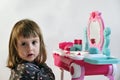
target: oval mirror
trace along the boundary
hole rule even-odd
[[[104,41],[104,31],[103,33],[104,28],[103,21],[101,17],[101,13],[100,13],[96,11],[97,12],[92,12],[89,19],[88,27],[87,31],[88,35],[87,33],[88,37],[88,40],[90,47],[96,47],[100,50],[102,50],[102,48]]]

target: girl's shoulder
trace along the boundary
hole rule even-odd
[[[25,62],[18,64],[15,68],[15,69],[20,70],[26,69],[29,68],[35,68],[33,69],[38,68],[36,69],[41,68],[51,68],[45,63],[39,64],[31,62]]]
[[[35,64],[30,62],[26,62],[24,63],[18,64],[16,68],[18,69],[16,70],[20,70],[31,69],[39,69],[39,67]]]
[[[11,70],[11,72],[10,79],[8,80],[24,80],[24,78],[27,80],[28,79],[29,80],[28,74],[29,75],[34,75],[35,72],[33,71],[38,71],[39,69],[39,67],[32,63],[26,62],[25,63],[21,63],[17,65],[16,66],[15,68]],[[34,72],[34,73],[33,74],[33,72]]]
[[[17,69],[14,69],[11,75],[11,76],[10,80],[15,80],[13,79],[18,80],[16,79],[21,80],[25,80],[23,79],[28,80],[32,80],[30,79],[34,80],[37,80],[38,78],[38,80],[42,78],[42,80],[55,80],[55,77],[50,67],[46,66],[48,65],[44,63],[45,64],[38,64],[26,62],[24,63],[18,64],[16,68]]]

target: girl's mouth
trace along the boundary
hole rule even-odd
[[[27,57],[29,57],[33,56],[33,54],[28,54]]]

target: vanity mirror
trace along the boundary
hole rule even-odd
[[[99,49],[99,50],[103,50],[102,49],[104,41],[104,26],[103,21],[101,17],[101,13],[96,11],[97,12],[92,12],[89,19],[87,31],[88,41],[89,47],[95,47]]]
[[[95,11],[91,13],[90,16],[87,29],[86,31],[87,31],[86,41],[88,46],[88,49],[86,49],[90,54],[87,55],[84,59],[84,61],[92,64],[112,64],[119,63],[120,61],[119,59],[115,58],[110,56],[110,51],[109,47],[110,41],[110,37],[109,37],[111,33],[111,29],[108,27],[104,27],[103,18],[102,20],[101,13],[97,11]],[[98,53],[103,53],[101,54],[96,54]],[[94,54],[96,55],[93,55]]]

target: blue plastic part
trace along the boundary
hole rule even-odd
[[[92,64],[99,64],[97,65],[104,64],[113,64],[120,63],[120,60],[116,58],[110,57],[105,57],[107,58],[103,57],[105,58],[84,58],[84,61]]]
[[[85,38],[84,36],[85,42],[85,51],[88,51],[89,47],[88,39],[87,32],[87,27],[85,27],[84,32]]]
[[[74,44],[73,47],[70,48],[70,51],[82,51],[82,45],[80,45]]]
[[[104,55],[109,56],[110,56],[110,48],[109,50],[110,39],[111,29],[108,27],[107,26],[104,30],[104,41],[103,50],[102,50]]]
[[[98,48],[92,47],[90,48],[89,49],[89,53],[92,54],[98,54],[99,51]]]

